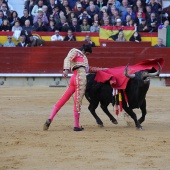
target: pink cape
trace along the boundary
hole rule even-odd
[[[128,81],[129,79],[124,75],[124,71],[126,66],[118,66],[120,67],[110,68],[105,70],[99,71],[96,74],[95,81],[104,83],[105,82],[109,80],[113,88],[118,89],[125,89]],[[162,68],[164,63],[164,62],[163,58],[159,58],[155,59],[151,59],[145,60],[137,64],[132,66],[128,66],[128,73],[132,74],[139,71],[146,70],[150,70],[154,69],[155,71],[158,70],[158,61]]]

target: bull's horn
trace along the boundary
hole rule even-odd
[[[154,73],[149,73],[148,76],[152,77],[158,75],[160,74],[158,73],[160,73],[162,69],[160,64],[159,63],[158,61],[158,70]]]
[[[129,63],[128,63],[125,68],[125,69],[124,73],[126,77],[130,78],[134,78],[135,76],[135,74],[128,74],[128,67]]]

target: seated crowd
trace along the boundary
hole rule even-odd
[[[160,24],[164,23],[164,21],[168,22],[168,16],[162,14],[162,5],[160,0],[79,0],[75,1],[69,0],[25,0],[25,9],[23,9],[23,16],[19,19],[17,11],[9,9],[8,3],[4,0],[0,0],[0,31],[12,31],[16,30],[29,31],[46,31],[53,32],[58,29],[61,32],[66,32],[70,29],[74,32],[80,32],[84,31],[95,32],[99,32],[100,26],[114,25],[125,26],[133,26],[137,27],[137,31],[142,32],[151,32],[149,31],[157,32],[158,28]]]
[[[8,4],[7,0],[0,0],[0,31],[10,31],[14,32],[14,37],[17,41],[20,36],[24,35],[26,37],[26,41],[30,41],[29,37],[32,31],[40,32],[45,31],[51,32],[55,32],[55,36],[51,37],[52,42],[56,37],[57,32],[68,32],[68,41],[76,40],[76,37],[69,38],[69,34],[73,35],[73,32],[99,32],[101,26],[134,26],[137,32],[157,32],[161,24],[163,28],[169,25],[169,16],[164,14],[162,11],[162,1],[158,0],[79,0],[75,1],[71,0],[25,0],[25,6],[23,10],[23,16],[18,18],[18,13],[13,9],[11,10]]]

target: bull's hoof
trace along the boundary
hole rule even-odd
[[[98,125],[98,126],[103,127],[103,122],[100,120],[96,120],[96,121]]]
[[[98,124],[98,126],[102,128],[103,127],[105,126],[102,124]]]
[[[142,126],[138,127],[136,127],[138,131],[139,130],[143,130]]]
[[[111,120],[112,123],[114,124],[118,124],[117,120],[113,120],[115,121]]]

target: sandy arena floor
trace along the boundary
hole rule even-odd
[[[108,117],[104,114],[100,108],[97,109],[99,115],[105,124],[103,128],[98,127],[94,119],[87,109],[88,103],[85,98],[83,101],[81,120],[81,124],[86,130],[78,133],[73,131],[73,113],[72,115],[73,102],[72,97],[62,109],[61,109],[51,125],[49,131],[43,131],[42,128],[45,121],[49,116],[54,104],[64,92],[65,88],[33,87],[10,87],[0,86],[0,161],[0,170],[10,170],[14,169],[21,170],[169,170],[170,168],[170,93],[170,87],[151,87],[147,95],[147,107],[148,113],[145,121],[143,125],[144,130],[136,130],[134,124],[129,127],[121,114],[117,117],[119,124],[115,125],[111,123]],[[108,109],[114,113],[111,104]],[[135,110],[139,118],[140,116],[139,110]]]

